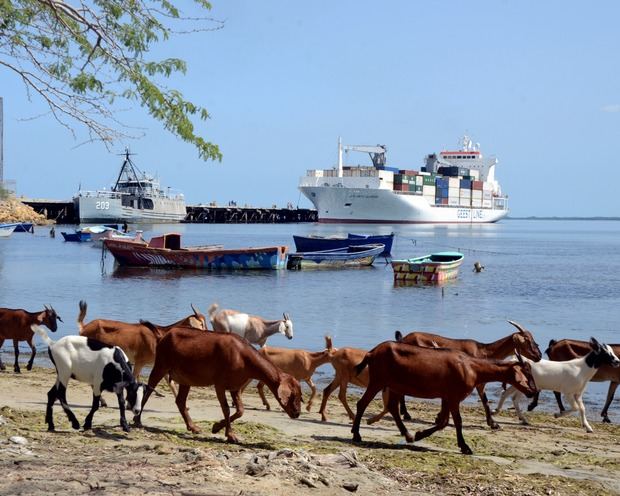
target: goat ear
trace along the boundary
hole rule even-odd
[[[400,342],[402,341],[403,337],[402,332],[398,330],[396,330],[395,333],[395,341]]]
[[[291,394],[291,390],[285,382],[282,382],[279,386],[277,391],[279,400],[282,405],[286,405],[288,402],[289,398]]]
[[[116,394],[120,394],[127,385],[128,384],[126,381],[122,381],[117,383],[114,385],[114,391]]]
[[[595,351],[597,351],[601,349],[602,348],[600,343],[593,337],[590,338],[590,342],[591,348]]]

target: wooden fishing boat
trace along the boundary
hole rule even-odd
[[[457,252],[439,252],[420,257],[402,260],[392,260],[391,263],[394,273],[394,280],[421,283],[440,283],[457,277],[459,268],[463,261],[464,255]]]
[[[15,228],[15,224],[0,224],[0,238],[8,238],[14,232]]]
[[[232,249],[226,249],[219,245],[196,246],[183,248],[181,244],[181,235],[176,233],[171,233],[154,237],[148,242],[142,239],[129,240],[107,239],[103,241],[104,247],[111,252],[118,263],[123,266],[174,268],[197,269],[228,269],[243,270],[266,269],[282,269],[286,267],[288,247],[284,246],[255,247]]]
[[[299,252],[290,254],[288,260],[287,269],[294,270],[312,268],[339,268],[350,267],[371,266],[377,256],[384,252],[385,247],[382,243],[374,244],[354,246],[310,252]]]
[[[325,237],[316,235],[306,236],[302,236],[294,235],[293,237],[297,252],[311,252],[329,250],[354,246],[374,244],[381,244],[385,245],[384,252],[379,255],[384,256],[390,255],[394,237],[394,233],[383,235],[372,235],[348,233],[346,237],[342,236]]]

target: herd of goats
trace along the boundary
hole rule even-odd
[[[56,382],[49,391],[45,420],[49,430],[54,430],[52,407],[58,399],[75,430],[81,426],[67,403],[66,390],[70,378],[90,384],[93,391],[92,407],[83,424],[83,429],[91,429],[94,412],[103,404],[102,390],[117,394],[122,429],[129,431],[124,409],[133,411],[135,425],[140,427],[143,408],[161,380],[166,379],[176,397],[176,403],[189,431],[200,432],[189,415],[186,403],[191,386],[213,386],[225,417],[213,425],[213,434],[224,428],[228,441],[238,442],[230,424],[244,414],[242,392],[252,380],[258,380],[258,390],[265,408],[271,408],[263,392],[265,384],[291,419],[299,417],[303,400],[299,381],[305,381],[312,391],[306,408],[309,412],[317,390],[311,378],[318,366],[329,363],[335,369],[335,377],[324,391],[319,412],[323,421],[327,421],[326,408],[328,397],[339,387],[339,398],[353,423],[353,441],[361,441],[359,430],[364,411],[378,393],[383,392],[383,411],[367,421],[372,424],[389,412],[407,442],[418,441],[445,427],[452,415],[459,447],[464,455],[473,453],[463,438],[460,404],[475,388],[480,396],[489,426],[494,429],[500,427],[491,415],[498,412],[507,397],[511,397],[521,422],[528,423],[519,406],[522,396],[534,397],[527,410],[536,407],[539,390],[554,390],[560,410],[556,417],[577,411],[587,432],[593,432],[586,418],[582,395],[589,381],[610,381],[608,396],[602,413],[603,421],[610,422],[607,413],[620,379],[620,345],[601,344],[596,339],[551,341],[546,352],[551,360],[545,360],[531,333],[516,322],[509,321],[517,331],[492,343],[482,343],[469,339],[454,339],[422,332],[413,332],[403,336],[398,330],[394,341],[385,341],[369,351],[350,347],[334,348],[330,337],[325,336],[326,348],[319,352],[265,346],[268,337],[279,333],[293,339],[293,324],[288,315],[272,321],[238,311],[221,309],[215,303],[209,308],[208,319],[192,305],[193,314],[168,326],[159,326],[147,321],[135,324],[97,318],[85,324],[87,304],[79,302],[78,334],[52,341],[43,326],[55,333],[60,317],[50,305],[40,312],[0,308],[0,349],[4,340],[13,339],[15,354],[14,372],[20,373],[18,342],[26,340],[33,350],[26,369],[31,370],[36,352],[32,337],[39,335],[49,347],[48,352],[57,372]],[[433,425],[412,435],[402,421],[411,419],[404,403],[404,396],[441,399],[441,407]],[[506,386],[495,412],[491,412],[484,389],[488,382],[499,382]],[[350,383],[365,389],[354,414],[347,402],[347,388]],[[138,382],[142,368],[152,366],[147,385]],[[227,392],[236,411],[231,416]],[[570,406],[568,410],[562,404],[561,393]],[[0,370],[5,369],[0,356]]]

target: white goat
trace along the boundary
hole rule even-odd
[[[592,350],[586,356],[563,362],[559,362],[542,359],[538,362],[534,362],[524,357],[523,358],[526,362],[530,363],[533,376],[538,390],[549,390],[563,393],[571,408],[555,414],[555,418],[577,411],[580,415],[582,425],[588,433],[593,431],[585,415],[585,409],[582,398],[583,393],[588,383],[595,374],[598,368],[604,365],[615,367],[620,366],[620,361],[609,345],[601,344],[595,339],[591,337],[590,344]],[[494,413],[500,412],[507,397],[511,396],[515,410],[521,422],[527,426],[528,422],[521,410],[519,403],[523,396],[516,388],[509,386],[502,394]]]
[[[261,347],[265,345],[267,338],[278,333],[285,335],[289,339],[293,339],[293,323],[290,319],[287,313],[283,313],[283,319],[270,321],[258,316],[251,315],[233,310],[227,309],[218,310],[219,308],[218,304],[214,303],[209,308],[208,312],[212,325],[214,331],[227,332],[231,332],[240,335],[253,344],[257,344]]]
[[[140,414],[145,385],[136,382],[125,354],[120,347],[107,345],[93,339],[82,336],[67,336],[55,342],[49,338],[46,331],[38,325],[32,325],[31,329],[43,339],[49,347],[48,352],[57,372],[56,382],[49,391],[46,413],[46,420],[49,431],[54,431],[53,412],[53,405],[58,398],[74,429],[79,429],[79,422],[67,404],[66,389],[71,378],[91,385],[93,392],[92,408],[85,419],[83,427],[85,431],[91,428],[93,415],[99,407],[101,391],[104,390],[117,393],[120,413],[120,424],[125,432],[130,430],[125,417],[125,404],[122,391],[127,388],[127,406],[136,415]]]

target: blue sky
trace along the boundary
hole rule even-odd
[[[466,130],[481,144],[483,153],[500,158],[496,176],[510,199],[511,215],[619,215],[620,198],[617,144],[620,137],[620,29],[620,4],[611,1],[594,3],[482,1],[407,2],[331,1],[309,2],[214,0],[211,16],[226,21],[223,30],[180,37],[158,48],[156,56],[178,56],[188,61],[188,74],[170,82],[188,97],[209,109],[213,118],[201,127],[206,138],[220,145],[224,158],[222,163],[203,163],[193,148],[168,134],[139,108],[122,113],[125,121],[145,128],[146,137],[128,143],[140,168],[159,173],[163,183],[184,192],[189,203],[230,200],[261,206],[296,204],[310,206],[295,187],[306,169],[330,167],[335,164],[338,135],[348,144],[386,144],[389,164],[403,168],[419,168],[426,153],[453,147]],[[19,80],[0,69],[0,90],[5,106],[5,178],[17,180],[18,193],[34,197],[69,199],[80,185],[93,190],[113,183],[121,160],[98,143],[78,147],[72,136],[48,117],[23,121],[45,109],[36,99],[30,104]],[[352,155],[358,162],[367,162],[365,155]],[[120,153],[125,145],[120,143],[113,152]]]

